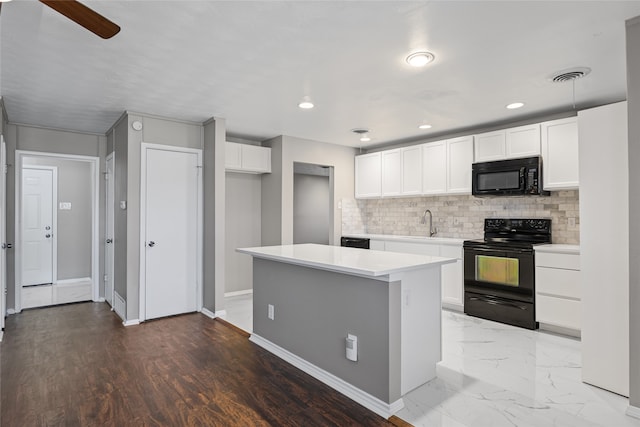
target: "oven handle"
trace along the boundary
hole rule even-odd
[[[526,310],[527,308],[526,306],[520,305],[510,302],[502,300],[502,301],[494,299],[483,297],[469,297],[469,300],[474,301],[486,302],[487,303],[493,305],[503,305],[522,310]]]
[[[529,253],[533,252],[533,249],[519,248],[496,248],[476,246],[474,247],[467,247],[463,249],[467,251],[486,252],[490,252],[497,253],[495,252],[506,253]]]

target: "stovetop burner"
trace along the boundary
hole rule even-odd
[[[541,244],[551,243],[551,219],[518,219],[496,218],[485,219],[483,240],[469,240],[464,242],[464,247],[476,247],[482,245],[490,245],[494,247],[532,248],[534,245]]]

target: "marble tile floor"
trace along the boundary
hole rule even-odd
[[[404,398],[405,407],[395,415],[417,427],[515,427],[569,426],[590,427],[640,427],[640,420],[625,415],[629,399],[581,382],[580,340],[540,331],[531,331],[443,310],[443,361],[439,364],[437,378],[407,394]],[[252,294],[226,298],[226,320],[250,332],[252,325]]]

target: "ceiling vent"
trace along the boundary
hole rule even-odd
[[[563,70],[554,74],[550,78],[550,80],[555,83],[561,83],[570,81],[574,81],[587,75],[591,72],[591,69],[586,67],[580,67],[576,68]]]

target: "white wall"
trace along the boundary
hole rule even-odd
[[[324,176],[310,175],[299,173],[294,173],[294,191],[293,244],[308,243],[329,244],[330,226],[330,184],[329,176]]]
[[[225,293],[252,289],[253,281],[252,268],[252,257],[235,252],[237,248],[261,246],[261,175],[226,172],[225,200],[226,236],[225,267]]]

